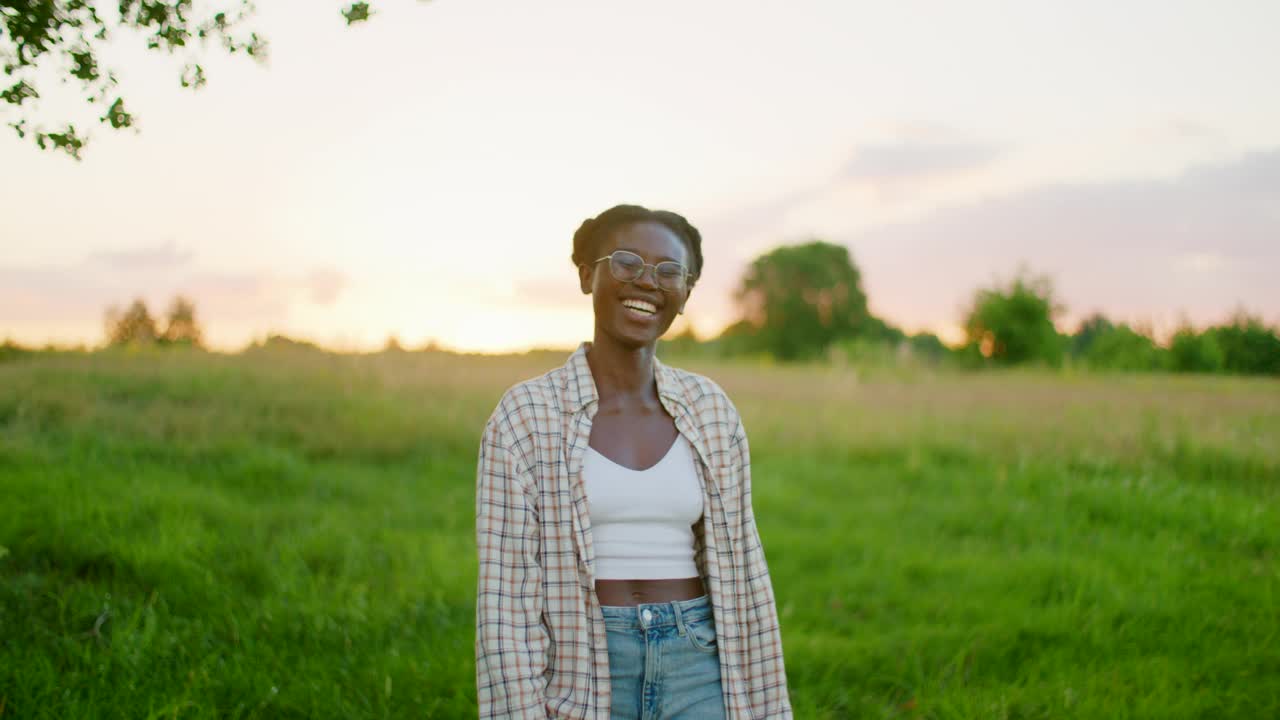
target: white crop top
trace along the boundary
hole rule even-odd
[[[620,466],[588,446],[582,472],[586,492],[594,547],[597,579],[666,579],[698,577],[695,560],[693,526],[703,514],[703,499],[695,471],[693,450],[683,436],[678,435],[668,452],[655,466],[639,471]]]

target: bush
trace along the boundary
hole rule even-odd
[[[1204,373],[1221,372],[1224,368],[1224,354],[1214,334],[1210,332],[1199,334],[1189,327],[1183,327],[1172,338],[1169,351],[1172,369],[1179,372],[1200,372]]]
[[[291,338],[282,334],[271,333],[263,340],[254,342],[246,348],[246,352],[321,354],[328,352],[313,342]]]
[[[1136,331],[1125,324],[1113,325],[1108,325],[1097,330],[1089,343],[1081,358],[1088,367],[1101,370],[1140,371],[1153,371],[1169,368],[1168,352],[1157,346],[1152,338]]]
[[[910,336],[907,340],[914,356],[925,359],[933,363],[939,363],[950,357],[954,352],[935,335],[926,331]]]
[[[32,351],[17,344],[11,340],[5,340],[0,346],[0,363],[20,359],[32,353]]]
[[[1082,321],[1075,334],[1070,337],[1068,350],[1073,358],[1083,358],[1087,355],[1095,341],[1102,335],[1116,329],[1112,322],[1100,313],[1095,313]]]
[[[1228,324],[1212,328],[1206,333],[1213,336],[1223,355],[1223,367],[1226,371],[1241,374],[1280,374],[1280,338],[1275,330],[1264,325],[1259,319],[1240,312]]]
[[[892,367],[903,363],[909,357],[899,349],[907,346],[880,340],[859,338],[834,342],[828,349],[827,360],[839,368],[849,365],[868,367]]]

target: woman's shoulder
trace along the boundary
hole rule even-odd
[[[496,424],[517,435],[528,435],[549,418],[559,415],[562,399],[555,370],[518,382],[508,388],[500,398],[489,419],[489,424]]]

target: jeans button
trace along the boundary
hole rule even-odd
[[[641,614],[643,621],[647,623],[652,620],[652,612],[648,609],[644,609]]]

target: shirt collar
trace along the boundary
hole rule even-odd
[[[566,377],[564,388],[566,401],[563,407],[566,412],[576,413],[598,401],[599,397],[586,355],[591,343],[584,340],[565,363]],[[681,387],[673,370],[659,361],[655,354],[653,361],[655,378],[660,399],[671,401],[681,410],[685,409],[686,401],[680,391]]]

